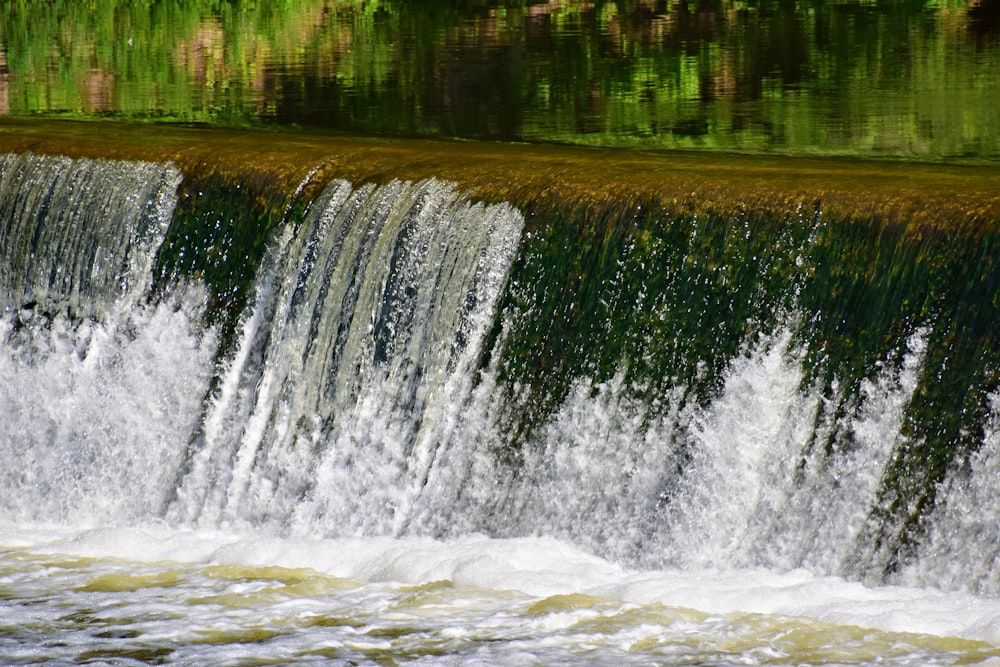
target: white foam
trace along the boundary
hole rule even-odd
[[[0,349],[0,459],[5,463],[0,470],[0,511],[7,520],[61,523],[77,526],[145,520],[158,513],[175,486],[187,442],[194,427],[209,381],[216,344],[215,332],[202,330],[199,305],[204,299],[201,289],[194,288],[174,302],[109,313],[104,321],[75,321],[60,315],[49,321],[14,324],[14,314],[0,320],[0,339],[7,339],[17,325],[16,342]]]
[[[285,539],[219,531],[177,530],[159,524],[139,528],[74,531],[7,526],[0,529],[0,548],[33,553],[121,559],[138,563],[173,561],[181,563],[238,565],[260,567],[310,568],[322,574],[359,582],[416,585],[447,581],[455,588],[498,592],[513,591],[539,598],[580,593],[625,603],[687,608],[711,614],[761,614],[783,617],[801,617],[839,625],[853,625],[895,632],[919,633],[1000,643],[1000,600],[912,587],[892,586],[872,588],[836,577],[818,577],[801,570],[781,573],[765,570],[631,571],[552,538],[491,539],[480,535],[445,541],[423,538]]]

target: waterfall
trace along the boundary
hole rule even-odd
[[[3,408],[0,448],[1,513],[8,520],[61,523],[71,519],[84,525],[148,518],[174,485],[171,470],[179,458],[177,444],[192,430],[200,403],[199,386],[207,387],[215,345],[213,332],[201,330],[200,305],[204,300],[198,287],[158,305],[144,303],[152,277],[152,267],[175,208],[180,174],[172,165],[11,155],[0,157],[0,249],[4,310],[0,325],[0,404]]]
[[[634,567],[807,569],[876,583],[902,582],[996,593],[995,486],[1000,409],[996,240],[985,231],[915,228],[905,222],[828,217],[820,206],[702,213],[651,201],[611,201],[607,206],[482,203],[439,180],[362,185],[334,179],[311,199],[298,191],[280,224],[243,221],[267,232],[259,263],[246,254],[215,252],[212,278],[180,255],[194,251],[191,220],[176,212],[180,175],[172,165],[21,156],[0,159],[0,251],[5,311],[1,329],[0,512],[6,522],[102,525],[159,521],[178,527],[250,529],[294,537],[526,535],[554,536]],[[226,276],[251,275],[242,300],[223,301]],[[229,185],[225,200],[204,195],[197,207],[228,206],[245,191]],[[227,248],[226,227],[217,225],[211,248]]]
[[[430,469],[449,444],[475,378],[475,371],[523,222],[509,206],[472,205],[446,184],[433,180],[414,184],[401,182],[356,188],[341,180],[330,185],[298,230],[286,230],[263,265],[255,301],[242,326],[240,344],[227,366],[222,385],[209,410],[171,514],[196,522],[272,522],[314,534],[360,531],[395,534],[405,529],[411,507],[426,485]]]
[[[125,295],[141,296],[148,286],[155,253],[173,214],[181,172],[171,165],[8,154],[0,157],[0,281],[4,308],[40,303],[48,310],[66,308],[89,315],[107,308],[110,303]]]

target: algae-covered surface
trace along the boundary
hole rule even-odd
[[[436,177],[450,180],[479,198],[523,204],[528,201],[602,204],[614,199],[656,199],[666,206],[679,206],[691,211],[759,207],[790,209],[821,206],[825,213],[863,218],[953,224],[993,225],[1000,214],[1000,167],[990,164],[959,164],[849,158],[822,158],[671,151],[649,151],[449,140],[413,140],[346,136],[285,130],[245,130],[113,122],[6,119],[0,122],[0,151],[175,162],[188,175],[208,173],[237,176],[293,190],[300,184],[320,188],[332,177],[358,182]]]

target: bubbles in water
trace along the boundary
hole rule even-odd
[[[79,525],[128,522],[158,515],[177,482],[184,448],[198,416],[212,373],[216,342],[213,331],[203,329],[199,305],[205,298],[197,288],[159,304],[108,313],[104,321],[37,314],[7,313],[0,322],[0,403],[5,407],[0,416],[0,487],[0,507],[6,520]]]

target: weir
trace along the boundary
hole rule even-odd
[[[246,526],[280,535],[553,535],[632,566],[800,568],[875,583],[901,582],[998,594],[996,476],[1000,397],[1000,177],[989,167],[672,155],[647,156],[583,150],[534,152],[529,148],[275,136],[255,153],[238,133],[128,129],[113,146],[72,136],[78,125],[41,124],[0,134],[0,257],[4,258],[2,353],[2,512],[26,523],[119,524],[161,520],[177,526]],[[64,129],[62,141],[45,138],[54,125]]]

